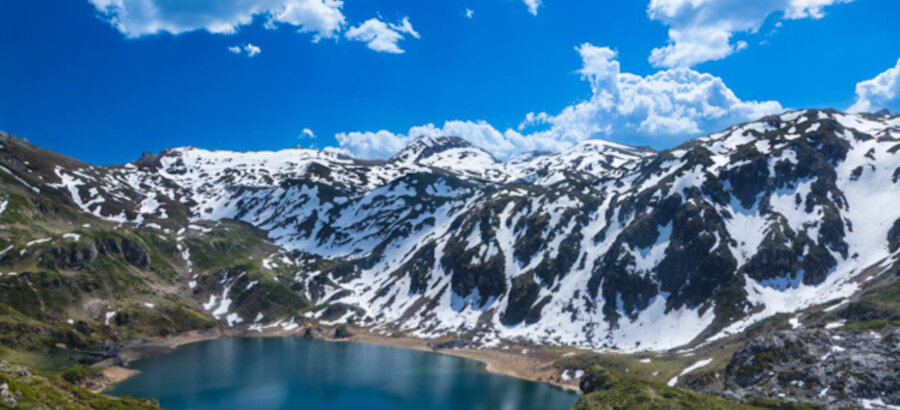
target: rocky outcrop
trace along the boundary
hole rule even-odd
[[[894,223],[891,229],[888,234],[889,249],[892,253],[900,249],[900,219],[897,219]],[[900,171],[900,168],[897,169]]]
[[[84,269],[96,260],[99,254],[96,246],[91,242],[83,242],[79,241],[77,242],[62,244],[49,249],[40,259],[39,265],[44,268],[49,269],[74,270],[80,270]]]
[[[735,354],[727,367],[724,394],[731,398],[745,400],[755,397],[778,398],[783,400],[818,404],[830,407],[856,407],[876,401],[892,405],[900,405],[900,328],[884,334],[873,332],[862,334],[814,329],[798,329],[777,332],[752,340]]]
[[[886,261],[900,246],[896,187],[900,155],[895,136],[900,117],[845,114],[829,110],[792,111],[736,126],[658,153],[597,140],[581,142],[559,154],[500,160],[452,135],[417,138],[389,161],[360,161],[328,151],[300,149],[251,153],[175,148],[117,167],[91,166],[44,151],[21,141],[7,143],[0,156],[15,192],[32,186],[49,203],[51,198],[122,226],[129,224],[185,237],[196,272],[247,263],[233,259],[235,238],[191,239],[192,223],[231,219],[252,225],[276,245],[295,253],[290,274],[279,272],[288,290],[275,291],[280,285],[247,276],[243,281],[260,283],[240,299],[227,295],[246,308],[238,312],[245,325],[257,316],[256,306],[278,298],[279,317],[291,317],[290,307],[303,305],[298,294],[315,305],[345,304],[362,313],[331,318],[386,326],[434,336],[458,337],[467,333],[485,343],[499,339],[620,350],[664,350],[695,343],[722,332],[735,333],[783,308],[785,299],[795,311],[849,293],[863,272]],[[174,277],[178,270],[162,272],[174,249],[161,254],[154,234],[92,237],[97,253],[66,244],[43,262],[46,268],[76,271],[93,257]],[[226,288],[201,277],[194,279],[193,296],[205,302],[214,296],[221,302]],[[51,218],[66,207],[43,206],[40,213]],[[29,246],[25,258],[59,241]],[[660,326],[671,327],[675,332],[636,332]]]
[[[761,407],[726,400],[719,397],[697,393],[689,390],[674,388],[661,384],[640,379],[623,373],[619,373],[594,366],[587,369],[580,383],[580,388],[584,394],[573,407],[577,410],[623,409],[669,409],[692,410],[728,410],[757,409]],[[779,403],[773,401],[771,408],[782,408]]]

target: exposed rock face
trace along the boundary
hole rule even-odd
[[[275,152],[210,151],[191,147],[174,148],[119,167],[93,167],[11,139],[0,152],[0,160],[15,184],[23,184],[85,213],[116,222],[178,231],[193,221],[239,220],[262,230],[278,246],[301,255],[287,285],[315,304],[352,306],[354,314],[332,318],[401,329],[422,337],[469,335],[487,344],[503,339],[621,350],[663,350],[741,331],[756,321],[781,311],[798,310],[855,292],[858,274],[889,259],[900,245],[897,171],[900,167],[900,116],[844,114],[830,110],[802,110],[761,118],[658,153],[599,140],[581,142],[556,155],[526,155],[504,162],[459,138],[444,135],[418,138],[389,161],[364,161],[327,151],[292,149]],[[53,252],[54,267],[76,270],[94,257],[114,253],[140,269],[147,269],[152,259],[142,244],[124,238],[95,239],[96,251],[68,246]],[[203,296],[224,300],[223,291],[200,280]],[[247,321],[259,312],[241,311]]]
[[[725,395],[735,398],[759,396],[819,404],[831,407],[860,407],[864,401],[879,400],[885,404],[900,405],[900,328],[883,335],[871,332],[866,334],[799,329],[778,332],[752,340],[734,355],[726,370]]]
[[[893,253],[900,248],[900,219],[896,220],[888,234],[889,248]],[[900,170],[900,168],[897,169]]]
[[[66,244],[62,244],[51,249],[40,260],[39,266],[49,269],[80,270],[85,268],[96,260],[99,254],[97,249],[93,242],[83,242],[79,241]]]

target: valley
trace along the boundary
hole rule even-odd
[[[586,392],[578,408],[611,405],[609,401],[640,396],[643,386],[654,391],[648,401],[693,396],[695,408],[855,406],[879,402],[897,405],[900,301],[900,117],[890,114],[847,114],[831,110],[800,110],[741,124],[662,152],[587,139],[560,154],[534,153],[503,161],[457,137],[420,137],[387,161],[361,161],[334,150],[289,149],[275,152],[210,151],[192,147],[174,148],[119,166],[95,166],[42,149],[12,135],[0,134],[0,358],[40,376],[0,375],[19,393],[38,380],[56,381],[73,395],[84,395],[80,386],[98,390],[111,381],[100,370],[164,352],[184,343],[226,337],[299,337],[384,344],[481,360],[491,371]],[[831,369],[825,374],[789,371],[820,362]],[[850,360],[855,354],[867,357],[866,363]]]

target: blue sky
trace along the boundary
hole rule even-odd
[[[620,142],[664,148],[736,122],[788,108],[823,107],[860,110],[899,109],[900,2],[889,0],[713,0],[695,8],[689,0],[544,0],[532,13],[527,0],[345,0],[201,0],[188,7],[166,0],[31,0],[0,2],[0,43],[4,56],[0,69],[0,128],[43,146],[96,164],[122,163],[171,146],[193,145],[205,148],[245,150],[335,146],[361,157],[385,157],[416,135],[439,133],[460,134],[502,158],[533,149],[560,149],[583,138],[605,138]]]

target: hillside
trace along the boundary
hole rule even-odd
[[[897,326],[896,307],[881,289],[892,289],[900,249],[900,117],[885,113],[853,115],[827,110],[802,110],[741,124],[662,152],[599,141],[584,141],[561,153],[531,153],[504,162],[453,136],[420,138],[386,161],[363,161],[334,152],[296,148],[273,152],[212,151],[191,147],[169,149],[120,166],[96,166],[41,149],[15,137],[0,133],[0,306],[4,357],[48,373],[117,356],[121,342],[200,329],[224,329],[236,332],[298,331],[306,324],[328,328],[343,325],[486,348],[509,344],[570,347],[622,353],[700,350],[727,345],[732,353],[755,331],[786,315],[811,315],[822,327],[826,316],[848,328],[880,331]]]

